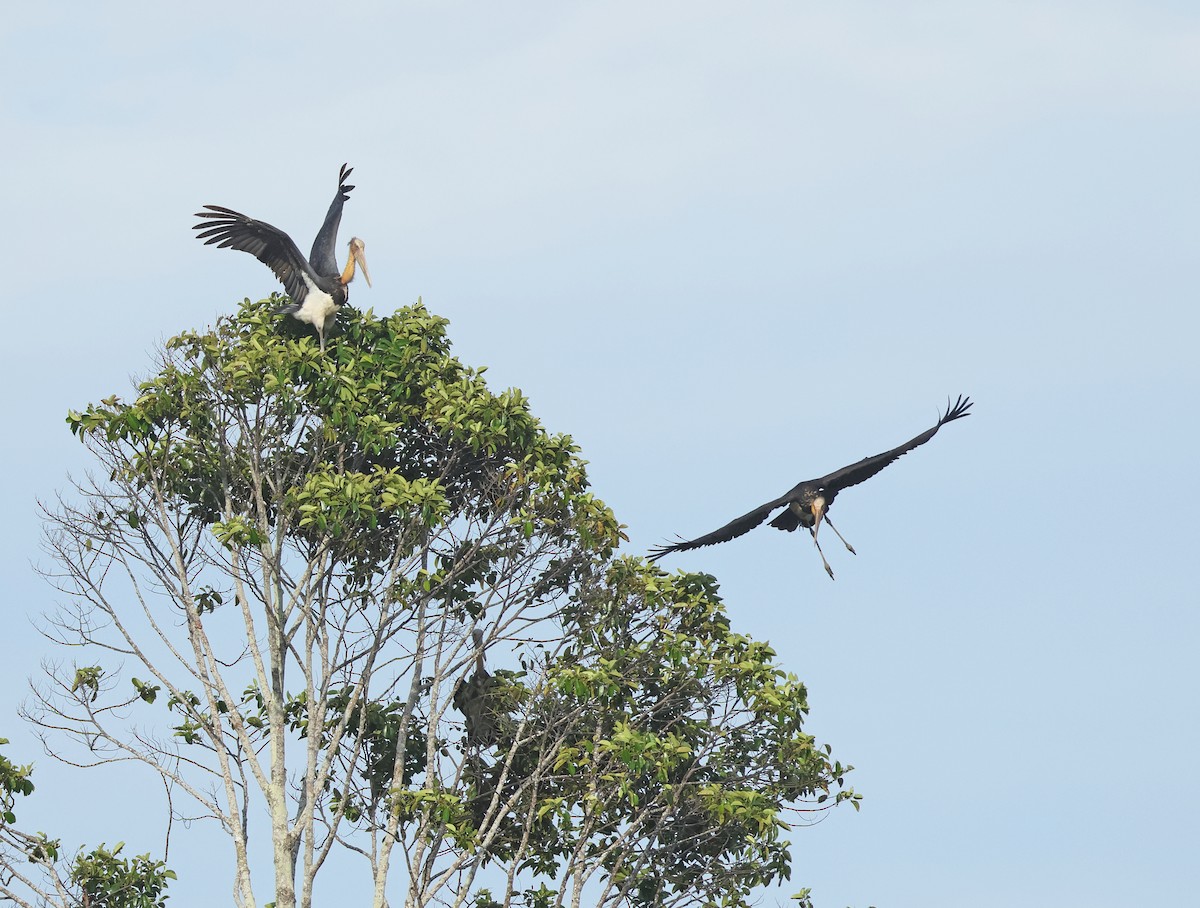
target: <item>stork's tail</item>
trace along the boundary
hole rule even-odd
[[[782,530],[793,532],[800,526],[800,518],[788,507],[770,522],[770,526]]]
[[[280,306],[275,310],[275,314],[288,315],[295,315],[301,310],[301,303],[289,302]]]

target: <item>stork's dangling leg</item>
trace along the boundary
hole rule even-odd
[[[826,500],[821,496],[817,496],[812,502],[810,506],[814,519],[813,525],[810,530],[815,545],[819,553],[826,571],[831,579],[835,579],[834,574],[820,546],[817,534],[822,520],[825,516],[826,504]]]
[[[856,555],[856,551],[852,545],[848,543],[832,523],[826,514],[824,518],[825,521],[835,533],[851,553]]]
[[[824,567],[831,579],[835,579],[832,569],[824,555],[817,538],[816,527],[811,530],[814,543],[822,560]]]

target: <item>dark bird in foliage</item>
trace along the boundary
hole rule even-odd
[[[903,455],[932,439],[943,425],[968,415],[972,402],[961,394],[934,426],[901,445],[883,453],[864,459],[819,478],[802,482],[780,497],[764,504],[714,531],[691,540],[656,547],[651,551],[650,560],[654,561],[668,554],[726,542],[742,535],[757,527],[776,509],[785,508],[769,523],[773,527],[791,532],[802,526],[810,530],[826,571],[832,579],[833,572],[820,547],[816,534],[823,519],[852,554],[856,552],[829,520],[828,511],[838,493],[872,477]]]
[[[336,239],[344,204],[354,186],[345,184],[353,169],[344,164],[339,175],[339,187],[313,245],[310,259],[306,260],[290,237],[274,226],[221,206],[207,205],[195,216],[202,219],[194,228],[205,243],[250,253],[270,268],[286,289],[291,301],[277,311],[314,326],[323,353],[326,335],[332,327],[338,310],[348,301],[348,284],[354,279],[356,263],[370,287],[363,240],[355,237],[350,240],[346,266],[339,270],[335,254]]]
[[[463,714],[467,741],[471,745],[490,748],[498,739],[498,729],[495,705],[490,702],[495,681],[485,667],[482,631],[478,628],[473,631],[473,639],[476,649],[476,670],[470,678],[461,680],[456,684],[452,697],[452,705]]]

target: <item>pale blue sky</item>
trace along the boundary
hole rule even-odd
[[[1200,254],[1200,9],[1185,3],[363,3],[340,14],[332,4],[28,4],[8,11],[0,33],[8,329],[3,568],[9,599],[0,726],[13,759],[38,759],[37,824],[77,841],[124,838],[157,849],[158,830],[130,831],[152,813],[157,782],[131,775],[145,809],[120,807],[118,777],[64,772],[35,750],[14,711],[47,648],[26,621],[54,600],[29,565],[40,560],[35,498],[49,498],[88,463],[62,423],[66,410],[130,388],[159,341],[278,288],[252,257],[207,249],[192,239],[191,215],[203,202],[228,205],[286,229],[307,249],[346,160],[356,167],[342,232],[365,238],[375,288],[356,285],[353,302],[385,313],[418,297],[450,321],[456,353],[500,386],[522,387],[545,424],[580,441],[597,491],[627,525],[634,553],[673,535],[697,536],[808,478],[895,445],[931,425],[948,394],[971,394],[975,412],[878,477],[839,496],[834,516],[858,557],[829,537],[830,583],[807,537],[761,529],[735,542],[662,562],[718,575],[736,628],[768,640],[811,690],[811,730],[851,764],[865,807],[793,834],[794,880],[828,906],[1184,905],[1196,898],[1199,602],[1197,579],[1197,279]],[[229,883],[197,868],[228,865],[225,854],[201,855],[175,830],[173,908],[226,899]]]

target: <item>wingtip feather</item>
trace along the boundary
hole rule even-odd
[[[948,396],[947,401],[947,408],[945,413],[939,421],[939,425],[970,415],[970,410],[974,402],[967,396],[959,394],[952,405]]]

